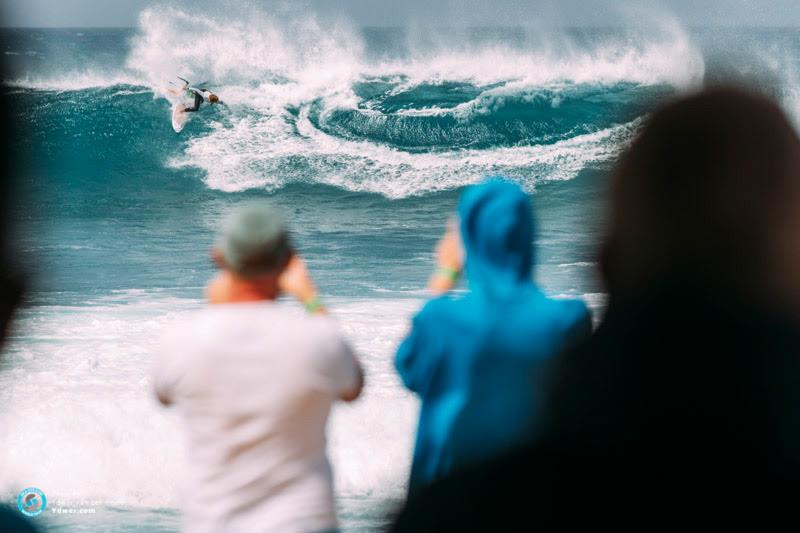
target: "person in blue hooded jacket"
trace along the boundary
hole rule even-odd
[[[557,354],[588,337],[591,332],[590,314],[582,301],[548,299],[532,279],[534,227],[530,198],[515,184],[499,179],[492,179],[464,191],[458,207],[458,227],[453,223],[437,247],[438,269],[431,279],[430,289],[439,296],[429,301],[414,318],[410,333],[400,346],[396,355],[396,367],[406,386],[421,398],[421,408],[409,487],[409,494],[455,470],[487,460],[530,443],[535,436],[545,365]],[[470,291],[461,296],[447,295],[462,271],[463,265]]]

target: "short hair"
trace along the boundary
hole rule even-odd
[[[284,268],[292,252],[288,229],[281,210],[266,202],[252,202],[233,211],[223,223],[217,245],[223,256],[227,268],[242,277],[251,277],[266,274]]]
[[[214,94],[210,94],[209,96],[209,100],[210,102],[215,103],[219,101],[219,97],[218,96]]]
[[[619,160],[612,177],[611,202],[603,265],[610,292],[622,286],[641,285],[671,271],[708,276],[727,284],[741,285],[762,282],[777,214],[784,214],[794,196],[800,165],[800,140],[780,107],[767,96],[740,88],[718,87],[671,102],[654,112],[630,147]]]

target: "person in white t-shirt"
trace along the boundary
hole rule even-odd
[[[175,404],[181,413],[188,435],[188,477],[183,498],[183,529],[187,532],[289,532],[306,533],[335,530],[337,526],[331,469],[326,454],[325,428],[331,406],[336,400],[351,401],[358,397],[364,384],[361,367],[335,323],[325,314],[304,264],[291,247],[286,225],[279,211],[268,204],[252,204],[236,211],[227,221],[212,255],[221,270],[206,289],[210,305],[167,333],[156,363],[154,383],[157,397],[165,405]],[[274,301],[283,293],[296,297],[306,308],[306,313]]]

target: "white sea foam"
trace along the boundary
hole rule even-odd
[[[263,138],[274,134],[277,124],[269,119],[254,121],[243,120],[232,127],[217,126],[213,135],[192,139],[184,154],[171,162],[175,166],[190,165],[207,169],[206,183],[211,187],[228,191],[257,187],[274,189],[293,181],[307,181],[310,168],[314,180],[350,190],[375,192],[394,198],[453,188],[478,181],[489,174],[501,174],[518,179],[529,190],[546,181],[570,179],[589,164],[613,159],[639,125],[637,121],[547,145],[415,154],[366,141],[351,141],[331,136],[313,127],[302,112],[297,127],[300,135],[286,135],[281,143],[260,143]],[[290,167],[302,160],[297,173],[293,175]]]
[[[94,500],[109,505],[176,507],[180,505],[180,483],[183,467],[182,430],[176,414],[155,404],[150,373],[153,352],[162,331],[200,305],[200,301],[170,297],[156,291],[128,291],[98,299],[82,307],[48,306],[32,308],[22,314],[15,330],[21,332],[6,355],[7,367],[0,374],[0,428],[0,495],[11,497],[21,487],[35,485],[60,501]],[[358,403],[335,408],[329,428],[330,453],[336,476],[337,493],[344,497],[396,498],[402,496],[410,462],[417,412],[416,400],[402,387],[393,369],[393,351],[406,329],[409,315],[420,305],[417,299],[329,302],[365,364],[368,388]]]
[[[157,405],[152,390],[151,361],[163,331],[203,304],[199,300],[171,297],[162,291],[134,289],[99,298],[82,306],[43,306],[31,308],[22,313],[0,374],[0,428],[0,496],[10,498],[21,486],[39,486],[52,498],[62,502],[93,500],[105,505],[179,507],[184,464],[183,433],[177,413]],[[374,300],[330,299],[331,309],[365,365],[367,385],[364,396],[353,404],[336,406],[328,428],[330,457],[334,468],[337,494],[345,498],[375,497],[383,500],[401,498],[406,488],[419,405],[415,397],[403,388],[393,366],[393,352],[407,330],[410,318],[423,301],[418,297]],[[582,295],[598,317],[606,301],[603,294]]]
[[[594,262],[588,262],[582,261],[580,262],[563,263],[556,265],[560,268],[564,268],[564,269],[576,267],[583,267],[587,268],[594,267],[598,264]]]
[[[122,85],[134,86],[144,88],[149,88],[138,76],[133,73],[116,71],[112,73],[87,71],[67,73],[47,76],[27,76],[3,81],[3,85],[16,88],[23,88],[50,91],[78,91],[86,89],[91,89],[111,87]]]

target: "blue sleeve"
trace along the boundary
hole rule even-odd
[[[430,333],[431,321],[430,302],[424,309],[413,318],[411,330],[407,337],[403,340],[398,349],[395,360],[396,368],[407,388],[421,396],[425,396],[430,388],[440,356],[439,343],[436,335]]]

